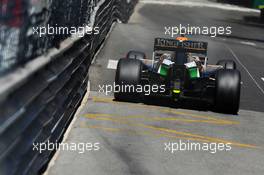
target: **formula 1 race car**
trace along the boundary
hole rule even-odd
[[[165,96],[171,98],[175,101],[179,101],[182,99],[196,99],[205,101],[211,104],[220,112],[231,113],[236,114],[239,109],[240,98],[241,78],[240,72],[236,68],[235,62],[231,60],[221,60],[215,65],[208,65],[207,50],[208,43],[197,41],[190,41],[181,37],[180,39],[155,38],[154,49],[152,59],[147,59],[144,53],[137,51],[129,51],[126,58],[121,58],[118,63],[116,73],[115,84],[119,86],[114,95],[116,100],[125,101],[133,101],[137,99],[141,96]],[[143,93],[147,90],[151,89],[150,93],[146,94]]]

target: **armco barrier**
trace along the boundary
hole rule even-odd
[[[88,70],[93,56],[104,40],[114,21],[119,19],[123,22],[127,21],[137,1],[121,0],[98,0],[96,1],[91,1],[93,5],[91,12],[85,16],[79,16],[79,21],[89,18],[89,23],[100,28],[100,35],[87,35],[81,38],[65,36],[55,39],[57,48],[47,47],[45,53],[40,52],[40,55],[33,53],[38,56],[27,61],[8,72],[0,78],[0,171],[0,175],[23,175],[38,174],[43,170],[54,153],[54,151],[45,151],[41,153],[37,151],[33,151],[33,143],[58,142],[62,139],[65,131],[87,89],[88,77]],[[73,11],[82,4],[77,3],[76,6],[70,6]],[[51,11],[53,16],[56,18],[56,11]],[[41,49],[42,45],[36,45],[37,49]],[[74,13],[76,18],[78,13]],[[80,14],[84,15],[82,11]]]

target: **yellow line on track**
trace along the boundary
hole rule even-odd
[[[208,140],[192,138],[193,137],[187,137],[171,135],[160,133],[155,133],[147,131],[136,131],[127,129],[119,128],[113,128],[107,127],[96,125],[89,125],[91,126],[81,123],[81,125],[79,125],[83,128],[100,129],[102,130],[111,132],[116,133],[116,132],[127,133],[137,135],[146,135],[156,137],[163,137],[179,139],[189,140],[203,142],[209,142]]]
[[[136,122],[131,122],[126,119],[126,117],[121,118],[117,118],[110,116],[107,114],[86,114],[85,117],[91,119],[100,120],[109,121],[117,123],[124,124],[132,126],[134,126],[142,128],[149,129],[162,132],[173,134],[175,134],[187,137],[192,137],[193,139],[197,139],[206,140],[209,142],[225,143],[229,143],[235,146],[247,148],[260,148],[256,146],[249,144],[245,144],[218,138],[206,136],[195,134],[188,132],[184,132],[171,129],[170,129],[148,125]]]
[[[217,118],[210,116],[206,116],[194,114],[186,112],[177,111],[174,109],[166,109],[166,107],[162,107],[152,106],[140,104],[135,104],[120,102],[113,101],[113,99],[111,98],[105,98],[97,97],[93,97],[94,102],[98,102],[115,103],[121,103],[128,106],[129,107],[134,107],[148,109],[153,108],[163,113],[171,114],[176,115],[182,115],[186,117],[196,118],[209,120],[211,121],[206,121],[204,120],[200,121],[204,123],[219,124],[223,124],[228,125],[239,124],[239,122],[237,121],[222,119]],[[178,121],[183,121],[188,122],[188,119],[184,120],[179,119]],[[189,122],[192,122],[190,119]],[[215,122],[212,121],[214,120]],[[195,122],[197,121],[192,121]]]
[[[117,117],[116,115],[116,118],[120,118],[133,119],[141,119],[149,121],[172,121],[186,123],[204,123],[220,125],[229,125],[238,124],[231,121],[219,120],[198,120],[188,119],[173,117],[149,117],[137,115],[133,115],[135,116],[125,116]]]

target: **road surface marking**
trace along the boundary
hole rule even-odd
[[[175,115],[183,115],[187,117],[197,118],[201,119],[212,120],[220,121],[224,123],[227,123],[238,124],[240,123],[236,121],[220,119],[215,117],[209,116],[199,115],[191,113],[178,111],[170,109],[168,109],[165,107],[161,107],[148,105],[136,104],[132,104],[127,102],[123,102],[113,101],[113,99],[112,98],[94,97],[92,98],[93,102],[97,102],[119,104],[126,105],[127,107],[140,108],[144,109],[148,109],[152,108],[158,110],[163,113],[169,113]]]
[[[152,0],[143,0],[139,2],[141,3],[148,4],[171,5],[181,6],[194,7],[204,7],[215,8],[223,10],[241,11],[242,12],[251,12],[260,13],[260,10],[248,8],[242,7],[237,6],[228,4],[215,3],[205,2],[183,1],[177,0],[179,1],[171,0],[164,1]]]
[[[251,46],[256,46],[256,44],[252,42],[249,42],[243,41],[239,43]]]
[[[225,120],[207,119],[203,120],[187,119],[182,116],[178,117],[168,116],[170,117],[161,117],[143,116],[139,115],[123,116],[113,116],[106,114],[86,114],[90,117],[115,117],[116,119],[120,118],[118,119],[126,118],[127,120],[132,119],[136,119],[148,121],[172,121],[186,123],[204,123],[218,125],[230,125],[239,124],[239,122],[237,122],[229,120]]]
[[[136,116],[126,116],[127,119],[141,119],[153,121],[171,121],[187,123],[202,123],[213,124],[224,125],[228,125],[239,124],[231,121],[215,120],[201,120],[189,119],[173,117],[152,117]]]
[[[237,61],[243,68],[248,74],[253,81],[262,93],[264,94],[264,91],[261,87],[257,82],[250,72],[249,71],[239,59],[238,57],[234,52],[229,46],[225,45],[228,50],[230,51],[233,56]]]
[[[263,76],[262,78],[261,78],[263,82],[264,80]]]
[[[101,126],[95,125],[87,125],[87,123],[83,122],[80,125],[81,128],[101,129],[102,130],[110,132],[114,132],[127,133],[137,135],[151,136],[158,137],[164,137],[178,139],[182,139],[195,141],[206,142],[211,143],[207,140],[194,138],[190,137],[186,137],[180,136],[172,135],[161,133],[155,133],[148,131],[138,131],[122,128],[113,128]]]
[[[164,109],[166,110],[160,110],[161,112],[165,112],[178,115],[182,115],[194,118],[205,119],[209,120],[222,122],[226,123],[239,124],[239,122],[230,120],[220,119],[214,117],[208,116],[204,116],[190,113],[177,111],[172,110],[168,109],[170,110],[166,109],[168,110]]]
[[[108,60],[107,70],[108,69],[112,69],[116,70],[117,68],[118,60],[110,60],[112,59]]]
[[[203,140],[208,142],[225,143],[227,144],[228,143],[235,146],[239,147],[250,148],[260,148],[255,145],[247,144],[240,143],[227,140],[214,137],[205,136],[188,132],[184,132],[166,128],[153,126],[152,125],[148,125],[141,123],[135,122],[131,122],[124,118],[116,119],[113,117],[100,117],[96,116],[95,118],[94,114],[91,116],[88,115],[90,114],[86,114],[84,117],[91,119],[97,120],[108,121],[116,123],[123,124],[131,126],[136,127],[147,129],[150,129],[156,131],[179,135],[185,137],[189,137],[192,139],[198,139]]]

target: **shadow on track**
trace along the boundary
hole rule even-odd
[[[145,98],[140,98],[139,100],[135,101],[126,101],[124,102],[135,103],[142,103],[146,105],[150,105],[160,107],[167,107],[177,109],[184,109],[202,111],[212,111],[216,112],[213,107],[213,106],[200,100],[186,100],[174,101],[171,99],[167,97],[149,97]],[[113,101],[119,101],[117,100],[113,99],[115,100]]]

